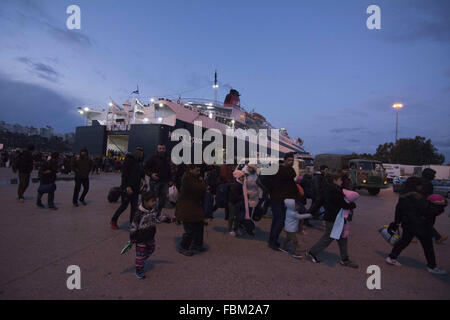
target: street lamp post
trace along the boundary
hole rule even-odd
[[[403,104],[399,103],[397,103],[393,105],[393,108],[397,109],[396,110],[396,129],[395,142],[397,142],[398,138],[398,119],[399,109],[403,107]]]

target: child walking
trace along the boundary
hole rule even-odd
[[[293,257],[298,259],[302,258],[302,256],[298,249],[298,241],[296,233],[298,232],[299,228],[299,220],[307,219],[313,216],[310,214],[303,214],[306,212],[306,208],[299,203],[296,204],[296,201],[293,199],[285,199],[286,213],[285,225],[284,228],[286,233],[286,237],[279,249],[281,251],[288,253]],[[298,213],[298,210],[301,210],[302,215]],[[289,249],[288,245],[291,245],[291,248]]]
[[[142,194],[142,202],[134,216],[130,228],[130,241],[136,245],[136,256],[135,260],[136,276],[139,279],[145,279],[145,274],[144,270],[145,262],[154,251],[155,247],[156,221],[157,212],[155,204],[157,198],[155,193],[151,192],[146,192]]]

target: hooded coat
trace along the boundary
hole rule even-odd
[[[285,231],[291,233],[298,232],[299,220],[310,218],[312,217],[311,214],[299,214],[296,210],[296,203],[294,199],[286,199],[284,201],[286,208],[286,212],[285,225],[284,227]]]
[[[192,174],[187,170],[182,179],[181,189],[179,195],[176,207],[175,213],[176,219],[183,222],[192,223],[196,223],[203,222],[205,215],[203,206],[203,202],[204,196],[206,192],[206,187],[204,183],[197,177]]]
[[[417,234],[426,236],[432,234],[433,226],[433,222],[437,213],[423,195],[417,192],[409,192],[404,194],[400,195],[395,211],[395,223],[397,224],[401,223],[403,228]]]

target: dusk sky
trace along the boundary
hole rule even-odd
[[[395,140],[395,110],[391,107],[396,101],[405,104],[399,116],[399,138],[425,136],[450,160],[450,1],[355,0],[325,1],[243,0],[239,1],[199,0],[180,1],[170,0],[98,0],[80,1],[50,0],[46,1],[0,0],[0,120],[38,127],[50,125],[58,132],[74,132],[76,126],[84,124],[84,119],[75,111],[78,106],[88,105],[97,108],[106,108],[110,96],[117,102],[125,102],[138,83],[142,99],[183,93],[181,97],[214,98],[212,86],[214,70],[219,70],[219,97],[222,101],[231,86],[241,92],[241,105],[264,115],[275,127],[287,129],[291,137],[301,137],[305,142],[305,149],[314,154],[322,153],[375,152],[377,145]],[[81,30],[69,30],[66,26],[66,8],[73,3],[81,7]],[[381,8],[381,30],[368,30],[366,8],[373,3]]]

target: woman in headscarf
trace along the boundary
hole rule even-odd
[[[206,188],[200,176],[200,167],[195,165],[189,165],[182,179],[181,188],[176,206],[175,215],[177,220],[183,222],[184,232],[178,251],[185,256],[192,256],[193,251],[201,252],[206,250],[203,244],[204,218],[205,218],[203,204],[202,204],[206,190]]]

